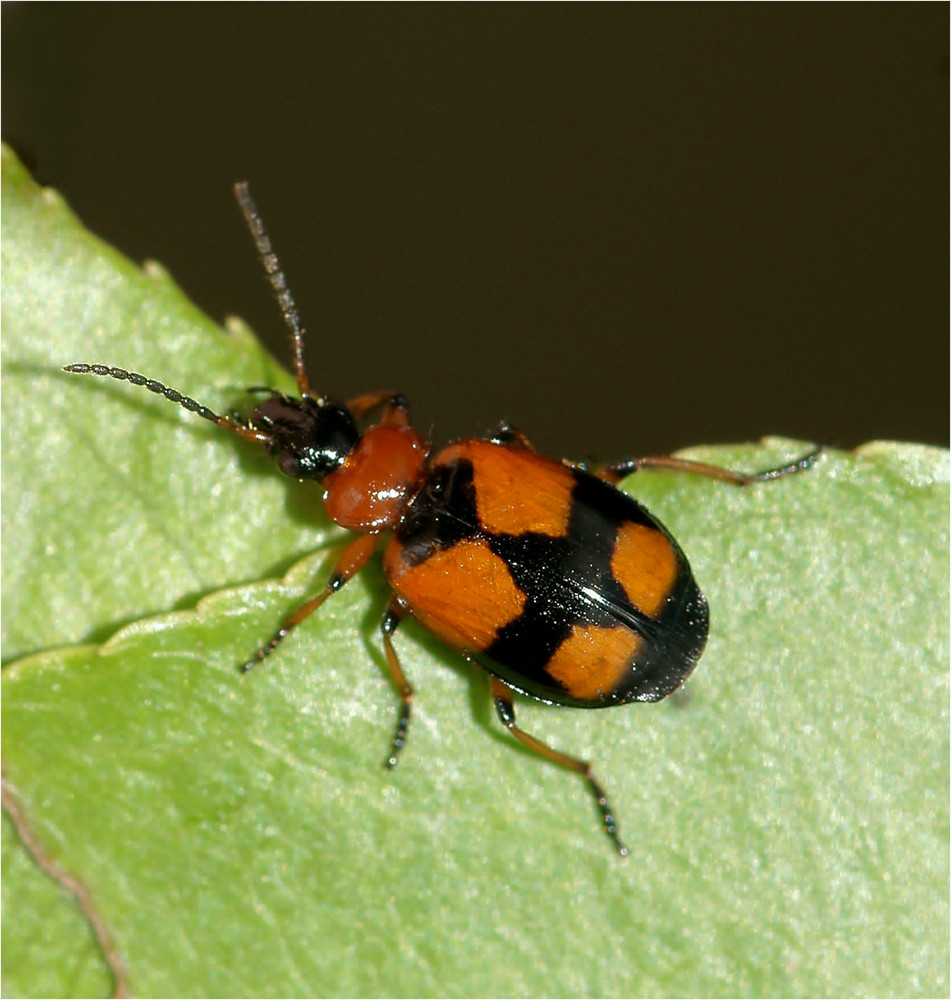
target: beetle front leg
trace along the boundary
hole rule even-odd
[[[404,427],[409,426],[409,420],[408,401],[404,395],[390,390],[384,390],[365,394],[347,401],[345,405],[355,420],[359,420],[376,408],[383,407],[380,423],[389,426]]]
[[[390,601],[381,626],[385,651],[390,672],[401,697],[401,708],[396,731],[393,739],[391,753],[385,763],[390,769],[396,765],[399,753],[405,744],[411,713],[412,698],[414,693],[403,672],[391,637],[407,612],[395,599]]]
[[[490,693],[497,712],[502,722],[517,739],[526,746],[546,758],[581,774],[587,783],[594,797],[601,815],[606,833],[613,841],[620,855],[627,856],[629,852],[619,837],[616,821],[603,789],[594,776],[590,763],[555,750],[543,742],[521,730],[517,725],[514,704],[511,690],[498,678],[490,675]]]
[[[350,542],[337,560],[330,578],[323,591],[300,606],[282,622],[280,627],[267,644],[258,650],[253,657],[242,666],[242,672],[248,672],[256,665],[271,655],[288,634],[319,608],[327,598],[338,591],[363,568],[375,549],[379,541],[379,535],[359,535]]]

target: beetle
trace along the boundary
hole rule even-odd
[[[379,547],[391,595],[380,627],[386,660],[401,703],[387,764],[394,767],[406,740],[414,692],[400,665],[392,636],[407,615],[489,674],[490,695],[502,724],[522,743],[545,758],[581,774],[596,802],[604,829],[622,856],[627,854],[613,812],[589,762],[552,748],[518,727],[513,697],[516,692],[551,705],[591,708],[661,700],[684,683],[704,650],[709,625],[708,605],[675,538],[641,504],[615,486],[624,476],[643,468],[670,468],[744,486],[805,471],[818,459],[819,450],[781,467],[751,475],[670,456],[637,457],[597,471],[539,454],[525,435],[503,423],[487,438],[458,440],[437,451],[410,423],[406,397],[390,391],[372,392],[342,403],[312,391],[305,361],[305,336],[296,306],[246,182],[237,184],[234,191],[291,333],[299,399],[271,389],[245,420],[222,416],[178,391],[139,373],[100,364],[72,363],[66,372],[107,377],[136,384],[269,451],[284,476],[320,483],[327,515],[354,535],[339,555],[324,589],[292,612],[242,669],[246,672],[272,654],[290,633],[360,571]]]

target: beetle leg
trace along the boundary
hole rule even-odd
[[[378,544],[379,535],[359,535],[348,544],[341,554],[323,591],[300,606],[286,618],[267,644],[259,649],[252,658],[243,665],[242,670],[247,673],[257,664],[272,654],[288,633],[318,609],[328,597],[339,590],[355,575],[363,568]]]
[[[510,447],[518,448],[532,452],[538,451],[528,437],[522,432],[503,421],[492,431],[489,439],[492,443]]]
[[[586,781],[595,799],[602,817],[605,831],[614,842],[620,855],[625,856],[629,853],[628,848],[620,840],[616,822],[604,791],[594,776],[590,763],[555,750],[543,742],[521,730],[516,724],[516,714],[511,690],[498,678],[490,675],[490,693],[497,712],[502,722],[521,743],[548,759],[578,772]]]
[[[405,743],[411,714],[411,704],[414,693],[401,668],[391,637],[407,612],[394,598],[389,604],[381,626],[387,662],[394,682],[401,696],[401,708],[396,732],[393,740],[391,753],[386,762],[386,766],[391,768],[396,765],[398,755]]]
[[[779,467],[752,474],[748,474],[708,464],[670,456],[651,456],[630,459],[599,471],[596,475],[609,482],[615,484],[628,475],[644,468],[667,469],[701,475],[743,486],[758,482],[763,482],[802,472],[816,464],[824,450],[820,447],[795,461]]]
[[[380,422],[385,425],[396,427],[409,427],[409,406],[407,398],[401,394],[392,394],[386,403]]]
[[[408,402],[405,396],[389,390],[385,390],[365,394],[347,401],[345,405],[356,421],[360,420],[369,412],[385,404],[380,423],[391,426],[408,426],[409,422],[408,409]]]

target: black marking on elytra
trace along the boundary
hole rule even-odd
[[[492,660],[499,676],[518,689],[518,678],[524,678],[539,692],[558,703],[591,705],[603,703],[572,699],[547,671],[547,663],[574,626],[626,627],[645,638],[643,656],[631,666],[630,677],[606,698],[604,705],[634,700],[657,701],[679,685],[690,672],[704,645],[696,642],[694,624],[702,620],[705,638],[706,605],[693,580],[685,557],[669,534],[636,501],[589,474],[576,469],[567,532],[558,538],[535,534],[486,536],[489,546],[506,562],[518,587],[529,597],[520,617],[504,627],[483,655]],[[671,545],[679,565],[678,579],[659,614],[653,618],[633,606],[611,571],[611,561],[620,525],[633,522],[661,532]]]
[[[506,562],[519,589],[529,597],[522,615],[502,629],[484,654],[500,665],[509,666],[536,685],[557,696],[560,686],[549,676],[546,665],[574,626],[585,625],[609,628],[621,625],[643,635],[656,630],[651,619],[633,606],[611,572],[611,560],[620,524],[632,520],[652,526],[656,524],[637,503],[591,476],[576,470],[567,530],[563,536],[555,537],[533,533],[488,536],[490,549]],[[592,600],[584,587],[595,592],[601,600]]]
[[[446,550],[462,540],[482,537],[483,533],[478,529],[473,465],[468,459],[460,459],[431,469],[422,487],[410,503],[406,515],[394,533],[403,547],[402,557],[409,566],[416,566],[424,562],[438,550]]]
[[[464,540],[482,540],[507,566],[515,584],[526,597],[526,606],[517,619],[500,629],[493,643],[479,654],[490,662],[488,668],[515,689],[552,702],[593,707],[635,700],[654,701],[665,696],[686,678],[703,648],[706,632],[706,604],[691,576],[685,557],[667,531],[637,502],[591,474],[576,469],[567,529],[559,538],[535,532],[512,534],[487,532],[480,528],[472,462],[464,458],[433,468],[396,531],[407,564],[414,566]],[[630,677],[603,702],[571,698],[547,670],[548,662],[574,626],[626,627],[645,638],[644,656],[631,666]],[[651,617],[633,606],[612,572],[611,561],[620,525],[635,522],[662,533],[672,547],[681,568],[675,585],[659,615]],[[702,623],[701,640],[697,643],[697,623]]]

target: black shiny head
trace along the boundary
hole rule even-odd
[[[319,480],[339,467],[357,442],[359,435],[354,419],[348,410],[340,405],[307,397],[300,399],[275,394],[256,407],[250,414],[250,425],[267,434],[270,439],[265,445],[270,454],[274,457],[281,472],[291,478]]]

